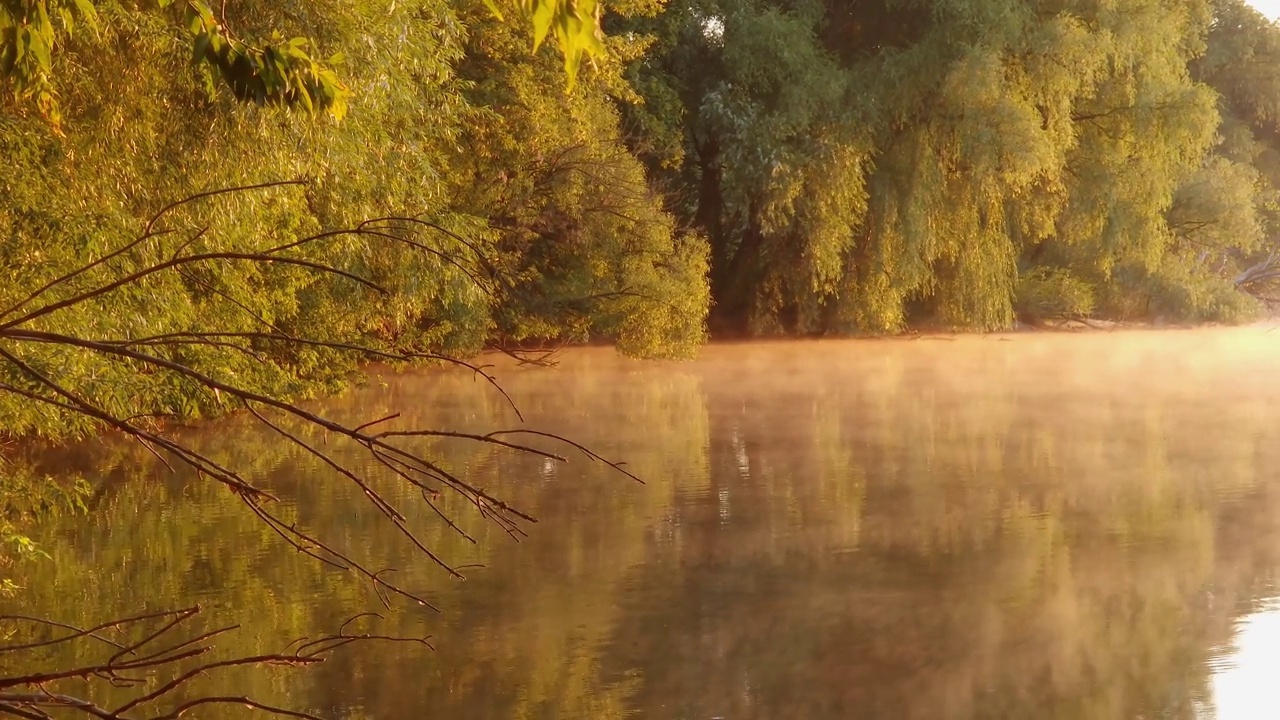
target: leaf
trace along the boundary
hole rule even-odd
[[[187,4],[193,8],[202,21],[208,26],[213,27],[218,26],[212,10],[206,3],[192,0]]]
[[[52,29],[50,19],[47,12],[47,4],[44,2],[40,2],[35,5],[36,11],[36,19],[34,24],[38,29],[38,35],[48,36],[51,41]]]
[[[298,100],[300,105],[310,114],[314,114],[315,108],[309,89],[303,88],[298,94]]]
[[[40,68],[47,70],[51,67],[51,49],[46,38],[39,35],[34,35],[29,50],[35,58]]]
[[[83,19],[92,26],[97,21],[97,11],[95,6],[91,0],[74,0],[75,7],[82,19]]]
[[[344,96],[339,94],[329,106],[329,112],[336,122],[342,122],[346,115],[348,110],[348,105]]]
[[[538,0],[535,4],[531,18],[534,31],[533,50],[537,51],[545,39],[563,6],[559,4],[561,0]]]
[[[207,33],[203,32],[198,34],[193,44],[192,63],[194,65],[198,64],[205,60],[208,54],[212,40],[211,36]]]
[[[486,6],[499,21],[506,21],[498,6],[495,0],[483,0]]]
[[[206,64],[201,67],[200,78],[202,87],[205,91],[208,98],[213,99],[216,95],[216,84],[214,76],[214,72],[212,66]]]
[[[26,53],[30,40],[31,34],[29,29],[24,26],[16,35],[14,41],[14,64],[21,62]]]

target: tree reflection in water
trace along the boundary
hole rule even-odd
[[[1280,334],[1244,329],[906,341],[812,342],[712,346],[693,364],[642,364],[595,350],[574,351],[557,370],[503,368],[499,376],[534,426],[581,440],[608,457],[625,457],[647,484],[635,487],[583,462],[547,470],[539,460],[434,441],[473,479],[541,519],[531,538],[518,546],[482,523],[473,523],[474,547],[446,530],[427,538],[457,565],[484,563],[460,584],[423,565],[355,499],[311,479],[322,469],[246,423],[222,422],[192,437],[204,451],[253,465],[307,522],[372,558],[403,566],[401,582],[430,589],[441,615],[402,609],[387,618],[387,633],[433,636],[436,652],[410,647],[357,649],[303,675],[232,675],[237,691],[346,717],[565,718],[1083,718],[1192,717],[1212,706],[1229,719],[1235,692],[1211,661],[1230,648],[1236,621],[1271,595],[1280,567],[1280,427],[1273,367],[1280,358]],[[159,475],[143,456],[96,457],[103,478],[89,528],[53,528],[45,540],[56,560],[37,565],[21,602],[67,622],[199,600],[246,625],[245,645],[312,633],[370,605],[374,598],[279,546],[253,518],[192,477]],[[461,374],[430,372],[387,379],[327,405],[354,417],[410,407],[417,425],[481,430],[501,423],[502,403]]]

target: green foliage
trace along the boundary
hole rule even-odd
[[[62,73],[55,65],[56,50],[96,29],[100,3],[110,10],[123,9],[156,13],[172,23],[172,31],[191,46],[191,60],[200,73],[206,91],[211,97],[222,83],[240,101],[300,107],[310,113],[326,112],[340,121],[347,111],[350,91],[335,69],[345,59],[341,52],[321,61],[312,56],[312,41],[304,35],[286,39],[278,29],[270,29],[263,44],[246,43],[229,35],[225,1],[216,15],[212,6],[203,0],[126,0],[121,6],[114,0],[5,0],[0,3],[0,77],[11,82],[18,100],[33,100],[40,113],[58,127],[61,118],[56,77]],[[595,0],[500,0],[531,25],[534,52],[550,34],[563,55],[569,87],[574,87],[582,61],[603,58],[605,47],[600,27],[603,4]],[[502,17],[499,0],[482,0],[495,15]],[[389,12],[395,15],[395,2]]]
[[[286,41],[278,32],[273,34],[269,43],[258,49],[228,37],[208,6],[201,3],[187,3],[187,27],[193,39],[192,63],[199,67],[204,78],[207,92],[212,96],[215,91],[215,77],[223,81],[237,99],[263,104],[268,102],[301,107],[310,112],[326,111],[339,121],[345,116],[349,91],[330,67],[341,62],[341,54],[327,58],[327,66],[316,61],[307,53],[310,42],[307,38],[297,37]],[[161,0],[162,7],[173,0]]]
[[[1095,306],[1094,289],[1087,283],[1075,277],[1067,270],[1041,266],[1021,275],[1018,282],[1014,303],[1018,316],[1030,322],[1052,319],[1073,319],[1091,316]]]
[[[12,79],[17,97],[24,99],[33,99],[40,111],[56,122],[59,116],[52,74],[52,59],[59,30],[72,33],[78,24],[92,29],[97,14],[92,0],[4,0],[0,5],[0,77]]]
[[[594,81],[569,94],[545,92],[556,80],[558,70],[547,62],[523,63],[523,36],[505,25],[480,19],[458,72],[472,83],[465,93],[477,107],[496,109],[475,114],[462,136],[462,149],[457,159],[467,183],[454,189],[455,201],[487,217],[495,232],[500,282],[495,330],[502,341],[520,344],[612,338],[625,353],[644,356],[690,356],[703,339],[707,303],[705,244],[679,229],[648,181],[643,166],[619,140],[619,116],[611,96],[628,94],[618,61],[602,64]],[[620,61],[643,51],[644,40],[619,40],[612,43],[610,56]]]
[[[601,57],[606,51],[599,25],[604,4],[598,0],[484,0],[485,4],[499,19],[503,18],[500,3],[512,6],[520,17],[530,23],[533,35],[531,48],[536,52],[549,34],[553,36],[564,58],[564,67],[571,88],[575,85],[578,69],[584,59]]]
[[[0,4],[0,78],[9,79],[19,100],[33,99],[40,113],[58,127],[63,114],[58,99],[58,79],[64,71],[55,66],[57,50],[96,31],[101,9],[114,20],[118,10],[155,13],[173,22],[173,34],[184,33],[192,49],[190,58],[204,77],[207,92],[216,93],[215,79],[222,80],[237,99],[261,103],[269,102],[301,107],[311,112],[328,112],[339,120],[345,113],[349,91],[331,67],[342,59],[335,55],[323,65],[308,54],[309,39],[300,36],[287,40],[276,30],[260,48],[228,36],[225,17],[217,17],[209,4],[200,0],[140,0],[135,3],[104,2],[102,9],[92,0],[6,0]]]
[[[345,51],[352,102],[344,121],[300,122],[259,86],[261,106],[201,95],[202,72],[173,41],[170,25],[147,6],[102,5],[96,35],[70,37],[58,81],[64,103],[60,132],[23,113],[21,99],[0,104],[0,227],[0,272],[15,282],[0,283],[0,323],[6,331],[39,332],[143,348],[158,357],[272,397],[303,398],[340,387],[365,354],[282,341],[285,336],[398,352],[472,354],[488,343],[612,339],[627,354],[688,357],[703,339],[707,298],[704,245],[678,228],[638,162],[621,143],[612,96],[627,92],[618,64],[641,51],[642,41],[615,40],[598,73],[571,95],[563,92],[563,71],[545,53],[530,60],[523,33],[491,18],[478,2],[461,14],[447,1],[420,0],[388,8],[376,2],[242,4],[234,9],[261,22],[243,29],[258,37],[283,24]],[[117,417],[204,417],[226,412],[227,400],[189,380],[156,378],[129,359],[90,348],[4,337],[0,350]],[[95,418],[0,392],[0,416],[8,436],[82,437],[102,428]],[[179,198],[283,178],[308,180],[210,196],[157,213]],[[28,371],[0,362],[0,384],[34,392]],[[179,339],[203,331],[225,333],[226,342],[214,348]],[[122,252],[30,297],[42,287],[122,248]],[[287,94],[288,72],[258,79]],[[319,266],[365,278],[383,293]],[[147,270],[167,258],[181,262],[158,273]],[[81,302],[70,302],[93,288],[112,288]],[[257,57],[269,64],[293,60],[269,53]],[[289,262],[261,260],[269,252]],[[136,272],[145,276],[113,288]]]
[[[1225,299],[1245,257],[1257,263],[1276,206],[1264,149],[1223,135],[1243,112],[1256,123],[1280,103],[1266,95],[1279,31],[1238,0],[1031,3],[1014,0],[819,2],[780,0],[727,3],[687,0],[671,3],[661,18],[629,26],[658,34],[655,50],[628,70],[648,105],[626,110],[632,145],[667,182],[684,189],[675,211],[709,237],[717,325],[756,333],[772,331],[895,331],[916,320],[978,330],[1009,326],[1019,285],[1018,268],[1063,268],[1081,282],[1115,297],[1144,295],[1155,276],[1218,285]],[[1072,313],[1090,305],[1075,290],[1062,286]],[[675,126],[656,112],[684,117]]]
[[[1216,225],[1242,241],[1226,245],[1218,241],[1200,249],[1203,261],[1210,262],[1238,288],[1272,303],[1278,289],[1275,263],[1280,254],[1280,82],[1280,29],[1241,0],[1215,0],[1213,4],[1215,18],[1209,30],[1206,53],[1192,66],[1196,76],[1219,92],[1218,108],[1223,118],[1220,141],[1215,151],[1220,163],[1231,163],[1239,177],[1229,191],[1237,195],[1252,195],[1251,200],[1234,203],[1238,210]]]
[[[1166,263],[1153,273],[1142,267],[1121,267],[1116,270],[1117,281],[1100,293],[1099,305],[1110,316],[1125,318],[1146,318],[1168,323],[1218,323],[1233,324],[1251,321],[1258,317],[1260,308],[1257,301],[1225,282],[1208,268],[1189,260],[1178,263]]]
[[[43,550],[25,534],[27,528],[39,522],[54,519],[64,514],[83,512],[90,488],[81,478],[58,479],[37,471],[27,461],[0,457],[0,598],[21,590],[21,578],[27,574],[18,564],[36,557],[47,557]]]

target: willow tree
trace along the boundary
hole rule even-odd
[[[1279,275],[1277,263],[1280,258],[1280,82],[1280,30],[1252,7],[1237,0],[1217,0],[1213,3],[1214,19],[1208,35],[1206,53],[1192,66],[1196,76],[1219,92],[1218,108],[1223,118],[1219,142],[1214,151],[1220,166],[1234,175],[1234,183],[1218,181],[1212,198],[1228,192],[1251,199],[1246,203],[1235,203],[1236,208],[1252,206],[1253,213],[1203,213],[1186,215],[1204,223],[1191,228],[1206,235],[1196,239],[1204,261],[1230,277],[1235,285],[1275,305]]]
[[[524,35],[477,13],[468,20],[472,28],[458,73],[468,84],[464,95],[477,110],[460,133],[454,204],[484,217],[494,233],[500,274],[510,280],[500,289],[494,332],[506,342],[524,344],[611,338],[623,352],[646,357],[691,355],[702,341],[707,304],[705,247],[699,237],[678,227],[638,160],[621,141],[615,102],[635,101],[637,95],[620,73],[625,63],[646,51],[648,37],[609,37],[605,56],[571,93],[547,92],[561,74],[555,62],[521,62],[526,51]],[[642,1],[614,5],[617,15],[654,14],[661,5]]]
[[[674,3],[658,20],[636,24],[659,35],[656,51],[637,62],[631,74],[646,103],[626,110],[627,125],[640,134],[631,139],[654,170],[688,186],[676,196],[690,199],[676,210],[706,234],[710,242],[715,311],[722,325],[771,318],[784,304],[801,313],[794,300],[827,293],[840,273],[842,253],[850,244],[850,229],[862,215],[864,150],[856,117],[845,112],[849,80],[819,42],[816,32],[821,13],[795,13],[763,3]],[[801,324],[811,320],[818,304],[805,303]]]
[[[882,1],[866,3],[761,0],[753,3],[675,2],[657,25],[667,41],[631,70],[656,108],[677,104],[686,115],[676,152],[673,128],[646,111],[632,113],[629,125],[639,148],[695,201],[682,212],[711,236],[716,310],[726,324],[743,329],[892,331],[914,321],[981,329],[1008,327],[1015,318],[1015,300],[1046,294],[1072,312],[1119,314],[1179,292],[1192,297],[1167,303],[1170,313],[1193,318],[1242,309],[1219,278],[1195,265],[1188,215],[1212,205],[1215,218],[1237,221],[1217,234],[1240,248],[1251,244],[1251,205],[1238,191],[1250,171],[1212,156],[1219,121],[1212,89],[1192,76],[1189,65],[1203,55],[1212,14],[1204,0],[1040,3],[1021,0]]]

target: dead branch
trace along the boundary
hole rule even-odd
[[[1277,268],[1277,263],[1280,259],[1280,249],[1275,249],[1266,258],[1247,268],[1236,276],[1233,281],[1234,285],[1239,288],[1243,288],[1269,280],[1280,278],[1280,268]]]

